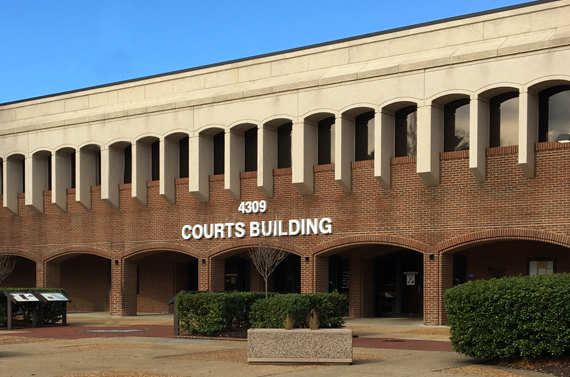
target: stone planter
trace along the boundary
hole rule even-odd
[[[290,364],[305,363],[342,364],[347,365],[352,363],[353,356],[352,341],[352,329],[320,329],[316,330],[302,329],[287,330],[283,329],[249,329],[248,334],[248,363],[255,364]]]

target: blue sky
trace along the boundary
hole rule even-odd
[[[8,102],[205,65],[324,42],[523,3],[515,0],[442,0],[401,2],[382,0],[299,0],[277,1],[272,0],[222,1],[140,0],[86,1],[76,0],[38,1],[22,1],[0,0],[0,103]]]

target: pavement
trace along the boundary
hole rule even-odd
[[[246,363],[247,341],[215,340],[173,337],[172,315],[165,314],[130,317],[112,317],[105,313],[69,313],[67,326],[56,326],[33,329],[0,330],[0,377],[19,376],[113,377],[198,376],[346,376],[441,376],[445,377],[479,375],[506,377],[529,376],[548,376],[540,373],[487,366],[451,351],[447,327],[425,327],[420,321],[407,319],[348,319],[346,325],[357,336],[353,341],[354,362],[351,366],[295,365],[250,365]]]

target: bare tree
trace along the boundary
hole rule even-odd
[[[282,249],[274,237],[258,237],[258,244],[250,249],[248,253],[253,263],[257,270],[263,278],[265,283],[265,288],[266,298],[268,298],[268,279],[275,269],[287,256],[288,252]]]
[[[0,256],[0,283],[11,274],[14,269],[17,258],[15,257],[3,255],[4,256]]]

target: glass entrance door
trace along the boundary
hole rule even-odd
[[[423,314],[423,258],[421,253],[416,252],[409,250],[402,250],[374,259],[374,272],[376,279],[376,316],[401,317],[406,316],[421,317]]]

